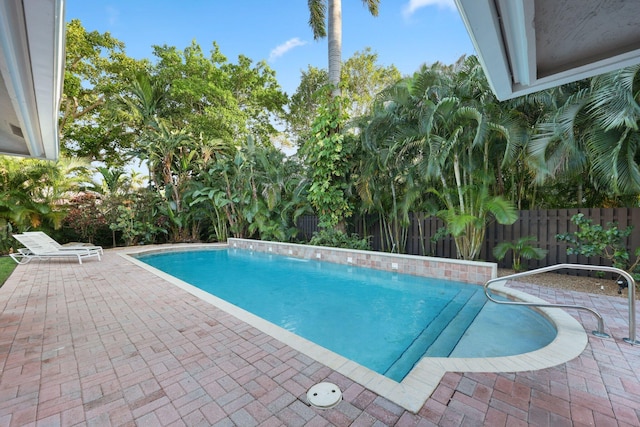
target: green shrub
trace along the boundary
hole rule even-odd
[[[539,260],[545,257],[548,251],[540,248],[534,247],[531,243],[535,242],[536,238],[533,236],[520,237],[516,242],[501,242],[493,248],[493,254],[498,260],[502,260],[510,250],[513,252],[512,269],[517,272],[523,269],[522,263],[521,262],[522,258],[529,259],[537,259]]]
[[[370,250],[370,244],[368,238],[362,238],[354,233],[350,235],[340,231],[332,229],[326,229],[315,232],[312,238],[308,243],[312,245],[361,250]]]
[[[578,231],[571,233],[556,234],[556,238],[560,241],[566,242],[570,245],[567,249],[567,254],[583,255],[588,257],[597,256],[610,260],[613,266],[626,271],[633,276],[636,281],[640,279],[640,248],[636,248],[634,253],[635,259],[631,258],[629,251],[626,245],[626,239],[631,233],[633,226],[629,226],[623,229],[619,229],[617,222],[608,222],[605,227],[598,224],[592,224],[592,220],[585,218],[584,214],[580,213],[572,216],[571,221],[578,226]]]

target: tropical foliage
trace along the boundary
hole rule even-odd
[[[369,206],[377,211],[387,228],[391,249],[404,247],[408,222],[408,212],[414,209],[413,204],[429,204],[445,222],[456,243],[459,257],[472,260],[478,256],[488,221],[495,219],[502,223],[512,223],[517,218],[514,204],[496,193],[495,177],[505,161],[496,155],[508,156],[505,148],[511,142],[511,129],[502,120],[500,114],[492,109],[492,96],[476,59],[470,58],[452,67],[443,67],[438,64],[423,68],[413,76],[391,87],[382,93],[370,121],[366,122],[363,131],[366,154],[359,187],[359,191]],[[386,199],[375,197],[372,184],[386,188]]]
[[[370,244],[367,238],[362,238],[357,234],[354,233],[350,235],[347,234],[338,230],[330,229],[324,229],[314,233],[313,237],[310,239],[309,244],[319,246],[325,246],[350,249],[363,250],[371,250]]]
[[[313,242],[367,248],[372,227],[380,229],[382,251],[405,252],[412,217],[439,216],[446,226],[431,235],[419,228],[421,249],[445,237],[454,241],[460,259],[478,259],[488,223],[512,224],[518,209],[637,206],[640,189],[639,119],[640,67],[633,67],[501,103],[495,99],[476,57],[463,58],[454,64],[426,64],[410,76],[402,76],[394,66],[382,66],[373,50],[365,48],[343,62],[338,48],[341,26],[338,0],[309,1],[310,23],[316,37],[328,36],[330,56],[328,69],[311,67],[301,72],[301,83],[290,98],[280,88],[275,73],[265,61],[256,62],[243,55],[231,62],[213,41],[207,53],[196,41],[185,47],[153,46],[153,59],[137,60],[127,57],[124,44],[106,33],[85,30],[77,19],[68,23],[65,85],[60,114],[63,159],[56,163],[0,157],[0,252],[12,250],[11,232],[44,228],[62,240],[81,238],[105,245],[224,240],[231,236],[288,241],[298,240],[296,224],[301,215],[317,214],[321,228]],[[502,245],[495,256],[514,251],[514,265],[530,255],[530,241],[524,238],[510,246]],[[291,143],[298,151],[289,157],[274,146],[274,141]],[[379,1],[362,1],[371,14],[377,16]]]
[[[333,228],[337,227],[344,231],[344,221],[351,216],[353,209],[347,197],[349,182],[350,145],[345,143],[345,134],[340,131],[347,118],[342,105],[344,100],[338,96],[331,99],[326,106],[321,106],[317,117],[312,126],[312,135],[306,142],[302,152],[308,167],[311,183],[308,193],[308,199],[319,217],[319,228]]]
[[[530,153],[539,160],[538,177],[542,180],[560,175],[574,176],[592,186],[600,194],[606,197],[601,203],[622,204],[637,204],[637,196],[640,191],[640,143],[638,129],[640,122],[640,98],[638,90],[640,86],[640,66],[632,66],[593,78],[569,96],[564,98],[548,119],[537,124],[538,132],[533,139]]]
[[[135,144],[134,135],[124,131],[122,111],[112,107],[122,92],[127,89],[136,73],[148,67],[148,61],[138,61],[126,56],[124,44],[109,34],[95,31],[86,31],[79,20],[75,19],[67,24],[66,30],[64,91],[62,95],[59,126],[62,154],[71,157],[81,157],[104,162],[110,165],[121,165],[127,162],[125,152]]]
[[[549,251],[536,247],[533,244],[536,240],[535,236],[526,236],[518,239],[514,242],[500,242],[493,248],[492,252],[496,259],[501,260],[505,257],[508,252],[512,251],[512,269],[517,272],[523,270],[522,259],[543,259]]]
[[[61,228],[67,215],[69,206],[65,201],[72,195],[77,193],[81,188],[83,183],[88,181],[87,166],[84,162],[77,160],[62,160],[56,163],[47,161],[22,159],[0,156],[0,251],[6,252],[15,244],[10,234],[36,229],[54,230]]]
[[[401,75],[395,66],[385,66],[379,63],[377,54],[367,48],[361,52],[357,51],[351,57],[346,60],[341,69],[342,98],[350,101],[343,104],[346,115],[352,120],[356,120],[370,113],[379,92],[401,80]],[[288,112],[285,116],[288,128],[288,137],[299,146],[303,145],[312,127],[313,122],[318,114],[318,109],[327,102],[326,88],[329,84],[327,70],[309,66],[307,70],[301,72],[301,79],[297,89],[290,99],[288,106]]]
[[[629,251],[626,246],[625,240],[631,233],[633,226],[629,226],[623,229],[619,229],[617,223],[613,222],[609,222],[604,227],[597,224],[593,224],[590,219],[585,218],[584,214],[576,214],[570,220],[579,228],[576,232],[559,234],[555,237],[560,241],[568,243],[567,254],[571,255],[575,254],[587,256],[599,256],[611,261],[614,267],[624,270],[633,275],[636,280],[640,279],[640,247],[635,249],[634,258],[630,256]]]

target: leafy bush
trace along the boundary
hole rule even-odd
[[[566,242],[571,246],[567,248],[567,254],[572,255],[572,254],[588,256],[599,256],[611,261],[613,266],[626,271],[632,275],[636,281],[640,279],[640,271],[638,271],[640,260],[640,248],[636,248],[635,253],[636,258],[632,263],[625,241],[631,233],[633,226],[629,226],[624,229],[619,229],[616,222],[608,222],[605,227],[598,224],[594,225],[590,219],[586,219],[584,214],[580,213],[572,216],[571,221],[578,226],[578,231],[571,233],[556,234],[556,238],[561,241]]]
[[[70,209],[64,221],[64,225],[72,229],[83,241],[94,242],[96,236],[100,230],[108,227],[107,222],[99,207],[99,200],[96,194],[92,193],[82,193],[70,199]]]
[[[314,233],[313,237],[308,243],[312,245],[351,249],[362,250],[370,250],[370,244],[368,238],[362,238],[354,233],[350,235],[340,231],[332,229],[324,229]]]
[[[116,222],[111,224],[110,227],[112,230],[121,232],[126,246],[129,246],[142,243],[143,244],[153,243],[157,234],[166,231],[152,223],[141,221],[137,218],[135,209],[130,206],[125,205],[118,206]]]
[[[0,217],[0,255],[8,254],[17,242],[12,236],[14,230],[12,224],[8,221]]]
[[[345,144],[345,135],[339,131],[347,119],[343,105],[347,100],[335,96],[327,105],[320,105],[315,119],[312,126],[312,135],[304,144],[301,151],[305,157],[310,170],[311,184],[308,189],[308,200],[315,210],[319,219],[319,226],[328,229],[335,227],[343,227],[345,219],[351,216],[354,208],[348,197],[350,160],[353,154],[349,151],[353,148],[350,144]]]
[[[162,199],[154,192],[147,189],[142,189],[133,195],[131,199],[124,202],[116,208],[114,220],[110,225],[111,230],[117,231],[121,236],[126,246],[141,244],[148,244],[157,243],[160,236],[168,234],[167,227],[168,218],[161,213],[160,208],[164,205]]]

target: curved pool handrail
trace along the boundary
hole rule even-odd
[[[636,339],[635,298],[635,291],[636,283],[633,277],[627,272],[616,267],[584,265],[580,264],[558,264],[532,270],[491,279],[484,284],[484,292],[487,298],[491,301],[498,304],[545,307],[565,308],[574,309],[585,310],[593,314],[598,320],[598,329],[592,333],[600,337],[610,337],[604,331],[604,321],[602,316],[595,310],[588,307],[577,305],[542,303],[532,303],[516,301],[501,301],[492,297],[489,290],[489,286],[495,282],[508,280],[563,269],[569,269],[599,271],[616,273],[623,277],[627,280],[628,287],[629,309],[629,337],[622,340],[632,345],[640,344]]]

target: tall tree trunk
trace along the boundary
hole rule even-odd
[[[577,190],[577,196],[576,194],[577,207],[582,207],[583,205],[583,197],[584,192],[583,191],[583,187],[582,183],[578,183]]]
[[[397,212],[398,208],[397,209],[396,193],[395,186],[393,181],[393,177],[390,176],[391,180],[391,186],[393,206],[393,212],[391,217],[392,223],[392,227],[390,231],[393,235],[394,246],[399,247],[400,242],[399,235],[399,224]],[[400,253],[399,248],[397,253]]]
[[[454,173],[455,177],[458,196],[458,201],[460,206],[460,210],[461,214],[465,214],[465,207],[461,181],[460,164],[459,159],[457,154],[454,154],[454,160],[453,164],[454,168]]]
[[[342,33],[342,23],[341,0],[329,0],[328,33],[328,63],[329,83],[333,86],[332,91],[332,97],[341,96],[340,84],[341,68]]]
[[[414,213],[414,218],[417,222],[417,224],[419,232],[419,239],[420,241],[421,253],[418,255],[427,256],[425,244],[424,239],[425,239],[423,227],[423,214],[421,213]]]

